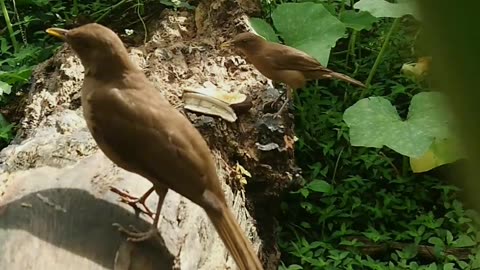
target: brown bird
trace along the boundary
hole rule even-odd
[[[197,129],[178,111],[172,106],[145,76],[141,69],[130,60],[128,53],[119,37],[110,29],[101,25],[93,23],[69,30],[54,28],[47,29],[47,33],[66,41],[79,57],[85,69],[85,74],[81,98],[84,115],[88,128],[99,147],[109,159],[125,170],[141,175],[153,183],[153,188],[159,196],[159,200],[153,226],[149,231],[140,233],[127,230],[120,226],[121,230],[129,235],[133,241],[142,241],[158,234],[157,227],[162,205],[167,191],[171,189],[184,196],[203,208],[241,270],[263,269],[261,264],[251,244],[247,239],[227,204],[209,147]]]
[[[246,32],[237,35],[231,40],[220,45],[223,48],[233,47],[241,52],[249,63],[253,64],[256,69],[266,77],[276,82],[281,82],[287,84],[287,99],[276,115],[280,113],[291,98],[292,91],[305,86],[307,80],[328,79],[335,78],[365,88],[364,84],[346,75],[333,71],[322,66],[317,60],[305,53],[297,49],[284,45],[268,41],[254,33]],[[284,95],[282,94],[274,102],[274,104]]]

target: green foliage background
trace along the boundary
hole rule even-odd
[[[480,269],[480,256],[476,255],[478,250],[477,213],[466,208],[459,198],[460,188],[448,183],[453,183],[448,174],[433,172],[414,175],[409,168],[407,158],[387,148],[376,149],[352,147],[349,140],[349,130],[343,119],[344,112],[363,97],[382,96],[392,103],[397,109],[401,118],[405,119],[413,96],[419,93],[435,89],[435,81],[415,82],[401,75],[400,71],[403,64],[416,61],[419,56],[425,56],[428,50],[422,46],[421,24],[410,16],[401,17],[398,13],[388,10],[395,19],[383,18],[375,22],[367,15],[352,10],[353,3],[342,1],[315,1],[323,4],[332,15],[336,16],[350,28],[348,34],[339,39],[329,56],[328,67],[369,83],[370,87],[365,92],[345,84],[334,81],[313,82],[307,87],[296,93],[295,106],[296,132],[299,138],[296,156],[304,171],[305,186],[291,194],[282,205],[284,217],[280,222],[279,237],[283,254],[284,269]],[[264,18],[276,28],[275,18],[269,16],[280,3],[264,2]],[[461,259],[449,253],[454,248],[466,248],[471,255]],[[433,250],[430,258],[420,257],[417,251],[420,246],[427,246]],[[381,248],[385,251],[378,255],[361,249],[368,245]],[[370,8],[375,4],[371,1],[362,1]],[[403,6],[408,14],[418,14]],[[386,47],[384,42],[387,37],[391,38]],[[391,248],[400,243],[402,248]],[[378,54],[382,54],[382,59],[378,62]]]

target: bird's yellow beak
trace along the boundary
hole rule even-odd
[[[221,44],[220,45],[220,49],[228,49],[233,46],[233,42],[230,40],[225,42]]]
[[[52,36],[53,36],[62,40],[66,40],[66,35],[68,31],[68,30],[60,28],[48,28],[45,32]]]

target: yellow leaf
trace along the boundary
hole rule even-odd
[[[410,165],[413,172],[417,173],[421,172],[425,172],[442,165],[446,164],[451,163],[459,159],[464,157],[463,151],[461,151],[460,147],[457,141],[453,139],[446,139],[440,140],[436,139],[432,144],[427,152],[422,156],[418,158],[410,158]]]

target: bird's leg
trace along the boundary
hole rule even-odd
[[[272,102],[270,106],[271,106],[273,109],[275,105],[276,107],[276,105],[286,93],[288,91],[286,90],[284,91]],[[283,105],[282,106],[283,108]]]
[[[156,212],[152,226],[147,232],[141,232],[133,226],[129,226],[130,230],[126,229],[121,225],[117,223],[112,224],[121,232],[129,236],[127,240],[134,242],[139,242],[144,241],[157,236],[158,234],[158,224],[160,217],[162,206],[168,190],[169,189],[162,185],[161,187],[155,185],[155,190],[159,197]]]
[[[116,188],[111,186],[110,189],[113,192],[121,196],[121,202],[128,204],[134,208],[138,210],[152,218],[153,218],[154,214],[148,207],[145,202],[146,200],[154,190],[154,187],[151,188],[140,197],[138,198],[130,195]],[[142,205],[145,210],[141,209],[136,205],[139,203]]]
[[[287,85],[286,91],[283,93],[286,94],[286,99],[280,109],[274,114],[274,118],[278,117],[283,111],[287,104],[289,104],[290,100],[292,100],[292,97],[293,89],[292,89],[288,86]]]

